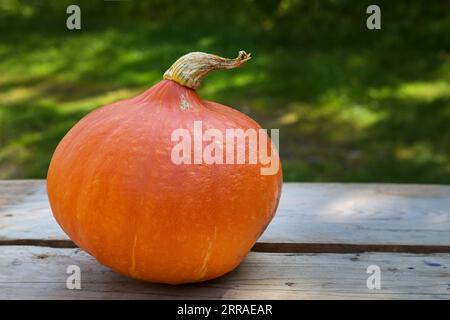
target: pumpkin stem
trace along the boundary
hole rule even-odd
[[[163,78],[165,79],[174,81],[181,85],[188,87],[194,90],[198,88],[202,80],[210,71],[222,69],[230,69],[238,67],[245,62],[251,59],[251,54],[244,51],[239,51],[238,57],[234,59],[228,59],[215,55],[199,52],[192,52],[185,55],[178,59],[164,74]]]

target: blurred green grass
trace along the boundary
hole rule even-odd
[[[46,8],[41,2],[9,0],[0,5],[0,165],[0,178],[44,178],[54,148],[70,127],[91,110],[108,103],[137,94],[159,81],[164,71],[180,56],[191,51],[204,51],[232,57],[241,49],[252,52],[253,60],[240,69],[210,74],[199,91],[202,97],[232,106],[250,115],[265,128],[280,128],[280,152],[282,157],[285,181],[346,181],[381,182],[450,183],[450,26],[449,4],[446,0],[424,3],[378,1],[382,11],[382,31],[368,31],[365,26],[365,8],[372,3],[331,0],[321,2],[295,1],[230,1],[214,7],[206,1],[179,1],[177,5],[159,1],[144,4],[128,1],[113,3],[78,1],[82,11],[82,30],[74,32],[65,28],[67,1],[53,2]]]

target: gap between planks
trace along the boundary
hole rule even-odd
[[[253,247],[251,251],[255,252],[270,253],[351,253],[374,252],[399,253],[411,253],[415,254],[438,253],[450,253],[450,246],[444,245],[416,245],[384,244],[355,244],[333,243],[276,243],[258,242]],[[56,248],[77,248],[76,244],[69,240],[55,240],[33,239],[19,239],[15,240],[0,240],[0,246],[34,246]]]

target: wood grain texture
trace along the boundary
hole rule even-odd
[[[374,245],[392,246],[390,251],[402,251],[404,246],[416,247],[410,252],[427,252],[425,246],[435,246],[437,252],[450,252],[450,186],[434,185],[361,184],[360,184],[285,183],[279,208],[274,219],[258,242],[259,251],[273,250],[274,245],[282,244],[294,251],[301,252],[315,248],[326,248],[325,244],[334,244],[335,248],[327,247],[336,252],[356,252]],[[0,244],[30,244],[51,245],[57,247],[71,246],[67,237],[56,223],[51,214],[45,190],[45,180],[33,180],[29,181],[0,181]],[[348,244],[361,246],[351,248]]]
[[[193,285],[171,286],[146,283],[129,279],[116,274],[98,263],[91,257],[79,249],[60,249],[40,247],[12,246],[0,246],[0,299],[182,299],[381,299],[450,299],[450,254],[434,254],[424,255],[381,253],[347,254],[291,254],[269,253],[250,253],[242,265],[230,274],[215,280]],[[81,270],[81,290],[66,290],[67,270],[68,265],[78,265]],[[368,265],[378,265],[381,270],[381,289],[369,290],[365,284],[369,276],[366,272]]]
[[[53,218],[48,201],[44,180],[13,180],[11,181],[0,181],[0,190],[3,191],[0,195],[0,226],[0,240],[15,240],[19,239],[46,240],[67,240],[67,237]]]

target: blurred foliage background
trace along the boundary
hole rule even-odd
[[[190,51],[202,51],[233,57],[243,48],[255,57],[241,69],[211,74],[198,92],[202,97],[235,107],[254,118],[265,128],[280,128],[280,145],[285,181],[332,181],[450,183],[450,1],[435,1],[248,0],[209,1],[199,0],[169,1],[100,1],[0,0],[0,178],[44,178],[54,148],[70,127],[91,110],[108,103],[137,94],[159,81],[164,71],[180,56]],[[382,9],[382,30],[371,31],[366,28],[366,7],[375,2]],[[82,30],[69,32],[66,27],[66,7],[78,3],[82,12]]]

